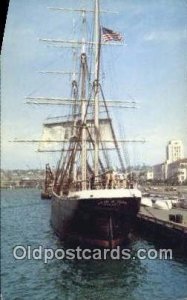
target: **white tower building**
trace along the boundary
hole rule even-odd
[[[169,163],[169,164],[176,161],[184,158],[184,153],[183,144],[181,140],[170,140],[166,148],[166,155],[167,163]]]

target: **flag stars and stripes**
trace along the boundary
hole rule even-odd
[[[113,41],[121,42],[123,41],[123,37],[120,33],[116,32],[113,31],[113,30],[103,27],[102,28],[102,37],[104,42]]]

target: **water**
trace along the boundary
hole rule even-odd
[[[99,299],[152,300],[181,300],[187,299],[187,263],[183,257],[178,257],[172,260],[132,260],[82,261],[52,260],[46,264],[41,260],[15,260],[13,257],[13,248],[17,245],[25,245],[51,247],[55,249],[61,245],[58,239],[54,235],[49,223],[50,217],[50,201],[41,200],[39,190],[6,190],[2,191],[2,202],[1,206],[2,220],[2,289],[3,299],[20,300],[41,300],[45,299],[50,300],[66,299],[70,300],[77,299]],[[139,247],[149,248],[154,246],[139,237],[130,245],[134,250]]]

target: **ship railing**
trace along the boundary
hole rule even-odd
[[[100,177],[96,180],[93,180],[93,178],[89,179],[91,180],[86,180],[86,189],[92,189],[90,190],[99,189],[109,189],[126,188],[133,188],[133,185],[131,184],[126,184],[126,182],[121,180],[119,181],[107,181]],[[81,180],[74,182],[71,187],[74,191],[81,191],[82,189],[82,185],[83,181]]]
[[[131,183],[130,182],[128,183],[125,181],[124,180],[116,181],[109,180],[109,181],[104,180],[103,177],[99,176],[98,177],[96,181],[94,178],[87,180],[86,181],[86,189],[88,190],[109,189],[117,189],[119,188],[130,189],[134,188],[134,185]],[[82,191],[82,183],[85,182],[85,181],[79,180],[75,181],[70,183],[66,182],[62,185],[61,190],[62,190],[64,195],[66,195],[70,192],[68,191]]]

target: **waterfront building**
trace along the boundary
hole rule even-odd
[[[175,182],[182,183],[187,179],[187,160],[184,156],[184,151],[183,144],[181,140],[172,140],[170,141],[169,141],[166,147],[166,158],[165,162],[153,166],[153,174],[154,180],[167,180]]]
[[[172,181],[177,181],[178,183],[182,183],[187,180],[187,158],[183,158],[185,159],[178,160],[167,165],[167,179]]]
[[[148,170],[146,173],[146,180],[153,180],[154,176],[153,170]]]
[[[181,140],[170,140],[166,148],[166,160],[168,164],[169,164],[184,158],[184,153],[183,144]]]

